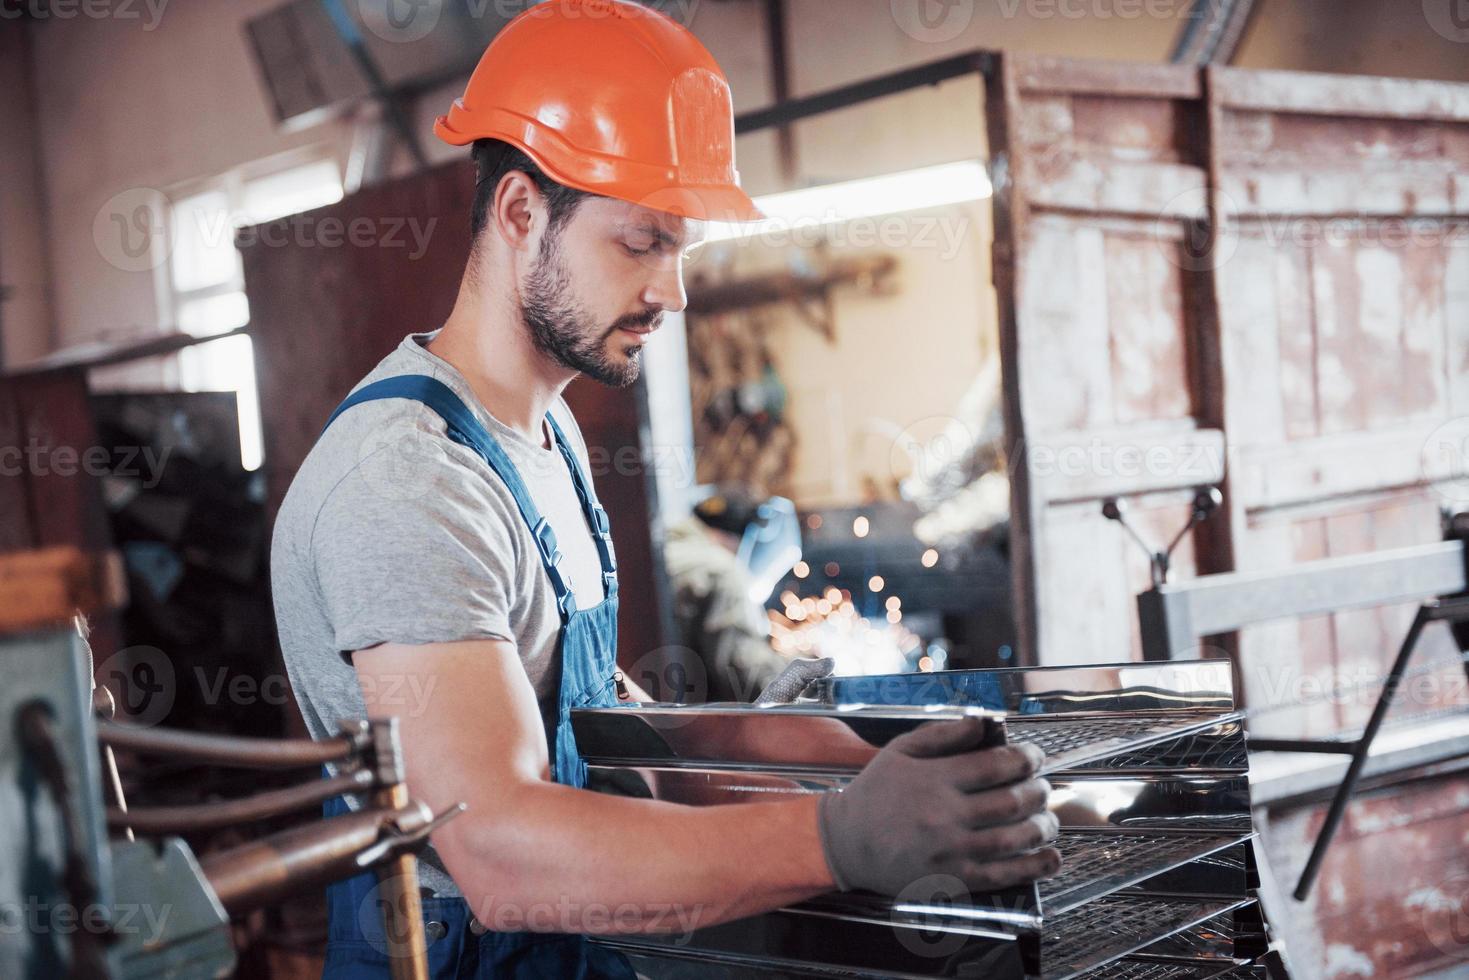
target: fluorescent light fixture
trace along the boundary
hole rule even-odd
[[[763,196],[754,200],[767,217],[764,221],[731,223],[710,222],[704,242],[709,242],[772,235],[788,235],[793,229],[837,224],[859,219],[912,211],[982,199],[991,196],[993,189],[983,164],[976,160],[966,160],[891,174]]]

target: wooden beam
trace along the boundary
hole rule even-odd
[[[0,635],[68,624],[77,613],[89,615],[117,609],[126,602],[126,580],[120,556],[114,552],[88,553],[69,545],[38,550],[0,555]]]

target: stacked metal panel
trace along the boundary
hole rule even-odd
[[[840,790],[886,742],[926,721],[978,714],[989,718],[991,742],[1031,742],[1046,750],[1053,810],[1060,819],[1063,868],[1050,880],[992,895],[965,894],[956,879],[931,875],[894,899],[860,892],[837,893],[683,936],[634,936],[603,939],[627,952],[646,976],[793,976],[1049,978],[1163,978],[1248,977],[1265,946],[1264,929],[1254,901],[1247,761],[1241,715],[1235,709],[1228,663],[1215,661],[970,671],[826,679],[797,706],[633,705],[573,712],[578,747],[589,765],[594,789],[697,805],[788,798]]]

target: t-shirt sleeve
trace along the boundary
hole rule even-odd
[[[331,491],[319,512],[312,535],[312,553],[316,576],[338,651],[345,655],[386,642],[414,645],[481,639],[514,640],[511,627],[518,545],[505,503],[493,492],[484,477],[445,450],[418,454],[406,468],[402,460],[366,458]]]

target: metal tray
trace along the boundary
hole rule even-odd
[[[1089,713],[1043,716],[1008,716],[983,709],[947,706],[831,706],[675,705],[649,704],[572,710],[572,722],[580,754],[589,764],[752,771],[795,774],[838,773],[855,774],[891,739],[928,721],[976,716],[988,718],[993,727],[983,744],[999,745],[1007,740],[1038,745],[1048,754],[1042,775],[1071,771],[1174,768],[1192,763],[1193,746],[1207,744],[1209,736],[1243,741],[1239,712],[1162,711],[1127,714]],[[1128,760],[1126,767],[1104,764],[1119,757]],[[1158,756],[1151,762],[1145,755],[1151,751]]]

